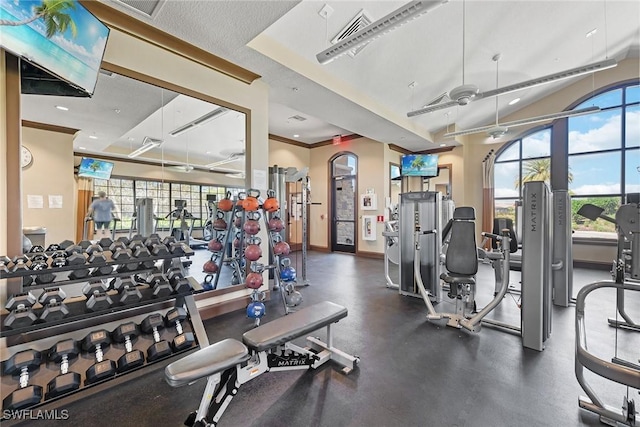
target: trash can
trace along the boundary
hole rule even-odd
[[[39,226],[35,226],[33,227],[23,227],[23,232],[24,236],[31,240],[32,245],[36,245],[45,246],[46,234],[46,228]]]

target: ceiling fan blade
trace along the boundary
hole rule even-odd
[[[524,119],[517,120],[498,124],[494,124],[456,132],[446,133],[444,137],[449,137],[473,134],[484,132],[499,126],[509,128],[533,124],[561,118],[572,117],[589,114],[600,110],[600,108],[594,106],[581,109],[560,112]]]
[[[533,79],[507,86],[483,92],[476,96],[476,100],[482,98],[488,98],[513,92],[541,85],[561,80],[607,69],[617,66],[617,61],[613,59],[606,59],[608,60],[601,61],[587,65],[578,67],[560,72]]]
[[[412,117],[423,114],[459,105],[457,101],[448,101],[443,103],[427,106],[417,110],[412,111],[407,113],[407,117]]]

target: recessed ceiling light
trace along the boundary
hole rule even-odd
[[[98,137],[94,135],[90,135],[89,138],[91,139],[95,139],[93,140],[98,139]]]
[[[520,100],[520,98],[516,98],[512,100],[507,104],[509,105],[513,105],[519,102]]]
[[[56,105],[55,108],[56,108],[63,111],[67,111],[70,110],[66,107],[60,105]]]
[[[86,150],[86,147],[81,146],[77,147],[81,150]]]
[[[206,154],[211,154],[211,151],[206,151],[205,155]]]
[[[446,143],[442,143],[441,142],[440,147],[442,147],[446,146]]]
[[[294,134],[293,137],[297,138],[301,135],[298,134]]]

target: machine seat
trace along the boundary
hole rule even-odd
[[[466,275],[457,275],[450,273],[442,273],[440,276],[441,279],[447,283],[455,285],[462,284],[476,284],[475,277]]]
[[[168,365],[165,369],[165,378],[168,384],[173,387],[177,387],[189,384],[201,378],[209,376],[218,373],[235,366],[248,360],[249,356],[247,347],[239,341],[235,339],[225,339],[201,349],[179,360]]]
[[[348,312],[346,308],[342,306],[328,301],[326,301],[307,307],[295,312],[262,325],[243,334],[243,342],[250,350],[258,352],[265,351],[277,346],[282,345],[297,338],[304,336],[325,326],[332,324],[347,316]]]

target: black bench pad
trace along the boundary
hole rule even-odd
[[[248,350],[246,346],[236,339],[225,339],[201,349],[177,361],[172,363],[165,368],[165,377],[168,384],[174,387],[186,385],[198,379],[212,375],[232,367],[249,359]]]
[[[243,341],[252,351],[264,351],[277,346],[281,345],[312,332],[346,317],[348,313],[346,307],[327,301],[326,301],[307,307],[293,313],[260,326],[243,334]]]

